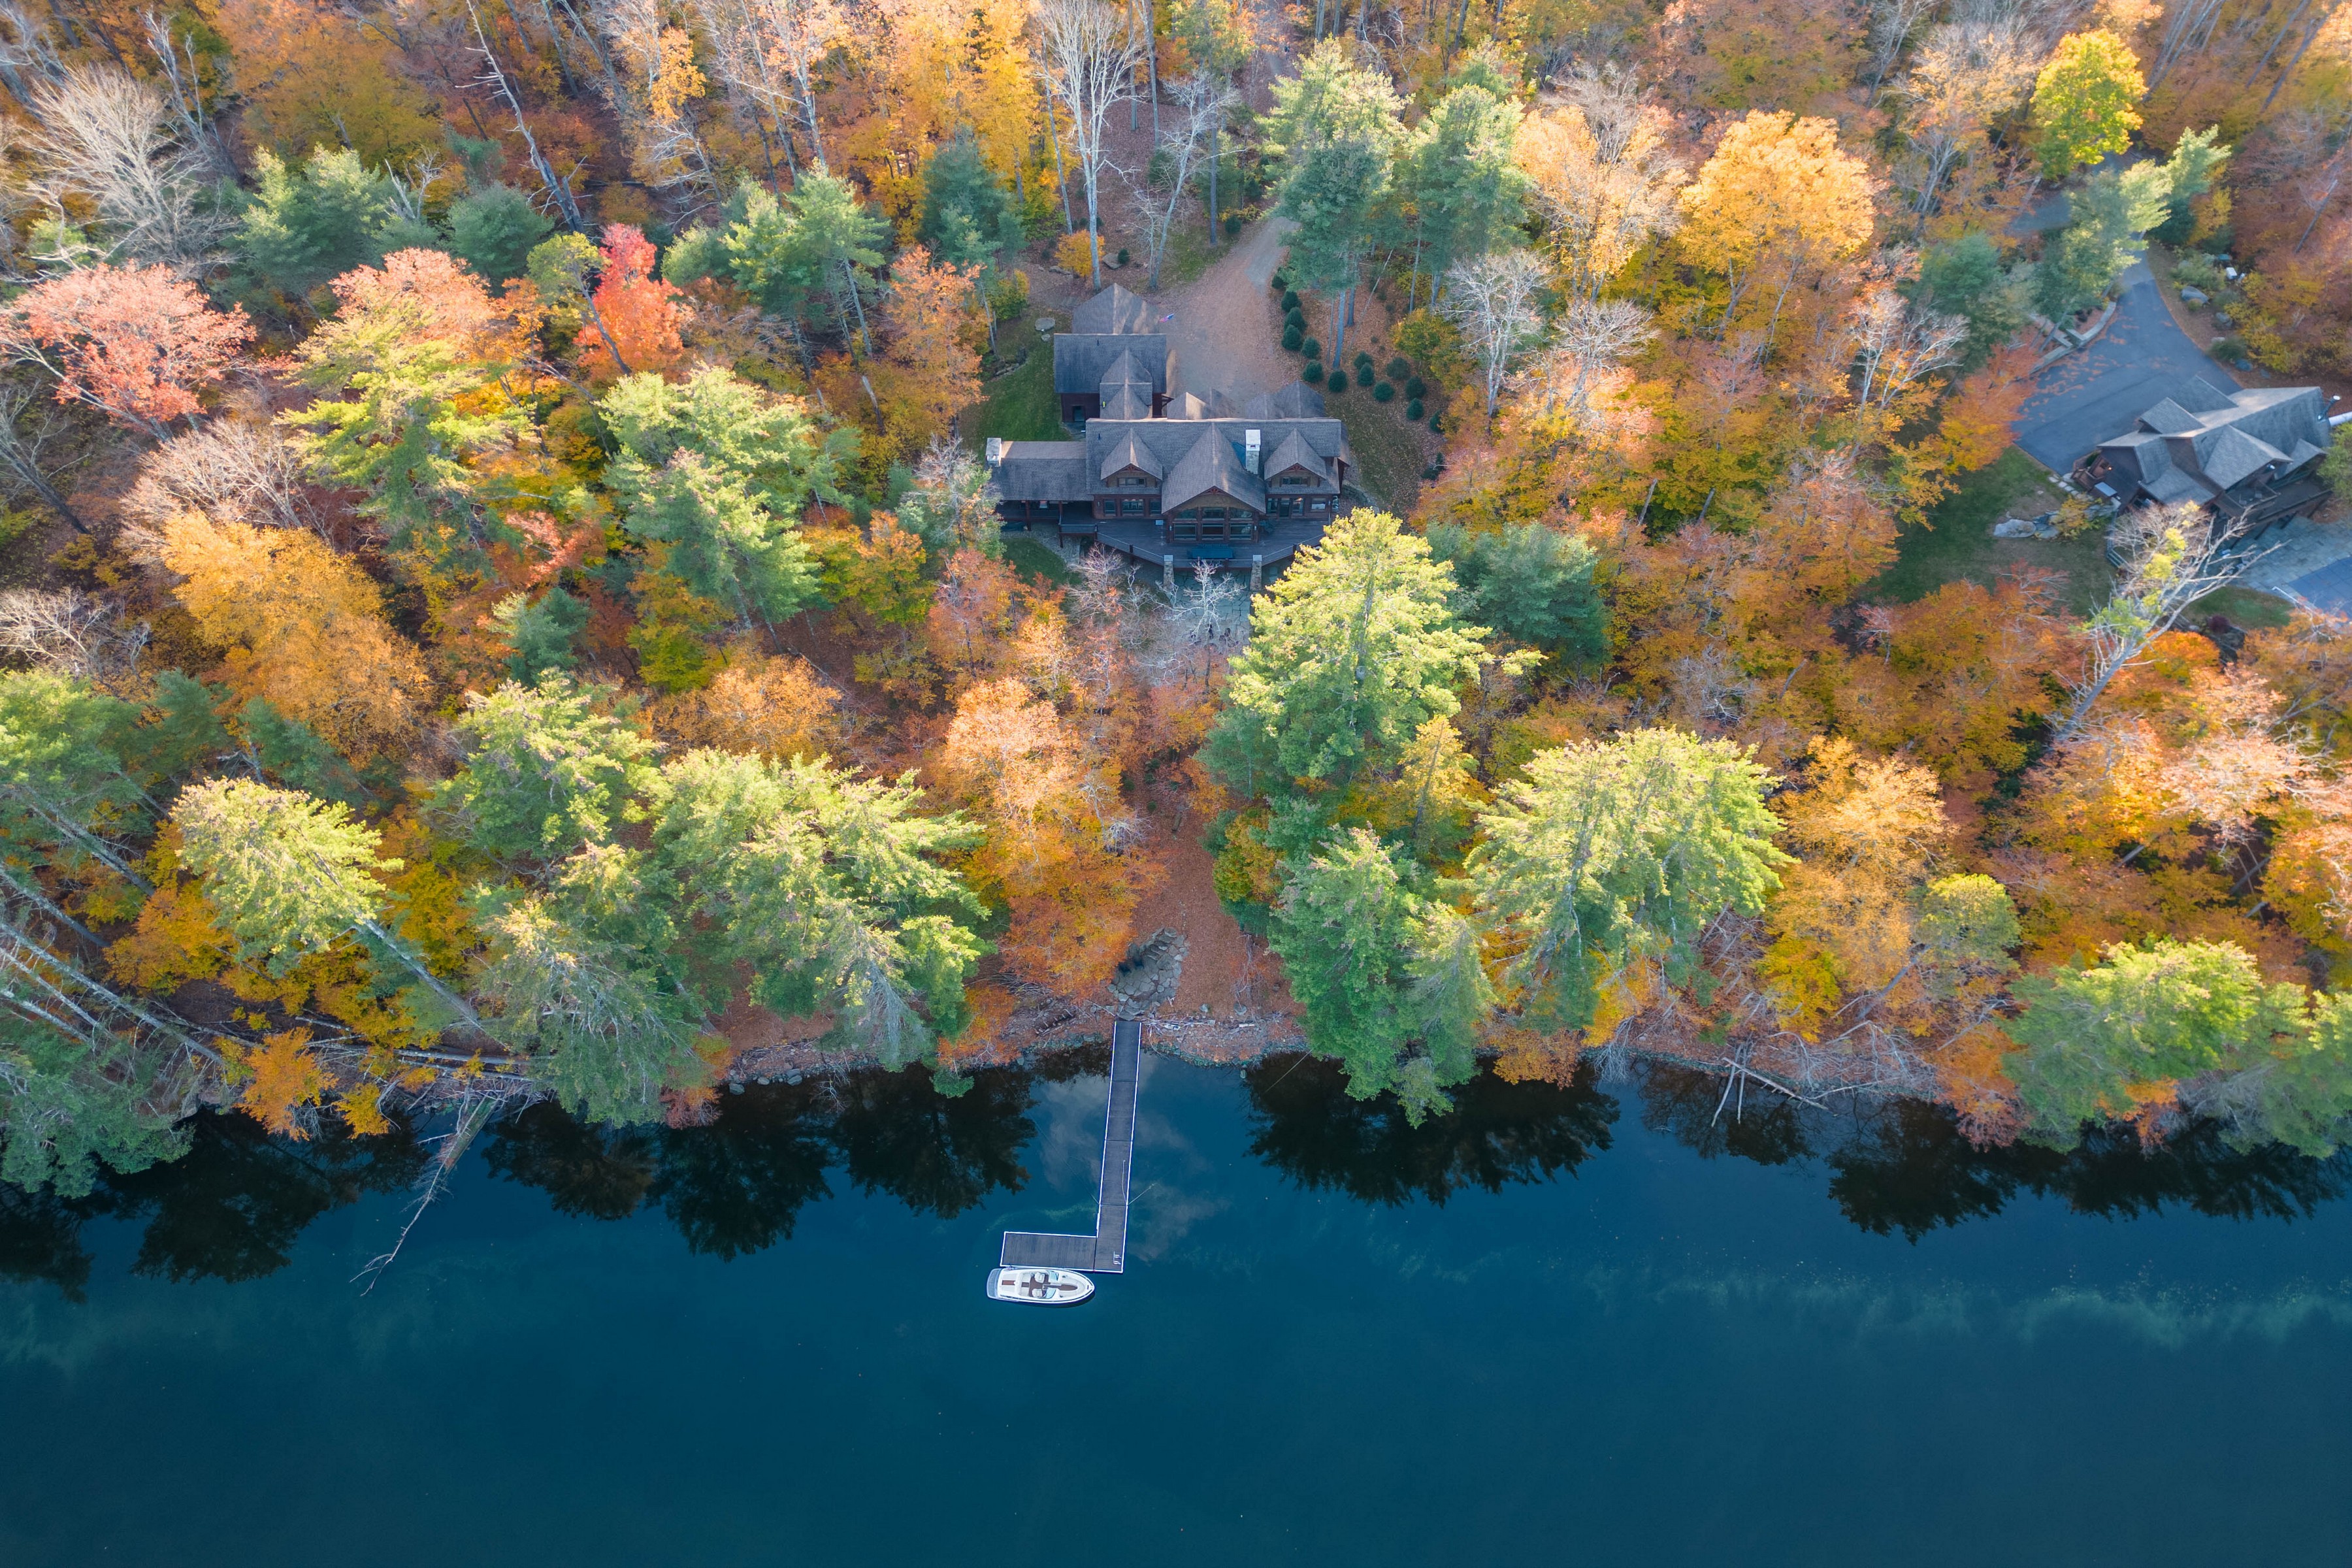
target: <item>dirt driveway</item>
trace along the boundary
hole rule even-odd
[[[1231,247],[1192,283],[1152,299],[1156,327],[1169,335],[1176,362],[1172,387],[1207,399],[1221,392],[1238,405],[1297,379],[1297,361],[1280,348],[1281,313],[1267,283],[1280,259],[1288,220],[1273,216],[1248,226]]]

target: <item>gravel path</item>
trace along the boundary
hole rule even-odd
[[[1281,258],[1287,220],[1272,216],[1252,226],[1194,282],[1152,299],[1156,325],[1169,335],[1176,361],[1172,389],[1208,398],[1220,392],[1238,405],[1297,379],[1297,362],[1279,348],[1281,311],[1267,284]]]

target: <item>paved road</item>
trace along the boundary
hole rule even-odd
[[[2225,393],[2239,384],[2229,371],[2205,353],[2175,323],[2145,262],[2126,271],[2117,309],[2105,333],[2086,349],[2056,363],[2042,374],[2040,392],[2023,407],[2017,443],[2045,466],[2063,475],[2102,441],[2130,431],[2137,416],[2192,376],[2200,376]]]

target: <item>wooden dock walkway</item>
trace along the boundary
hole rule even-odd
[[[1114,1023],[1112,1059],[1095,1233],[1091,1236],[1007,1231],[1002,1238],[1001,1267],[1054,1267],[1098,1273],[1123,1273],[1130,1194],[1133,1148],[1142,1034],[1139,1021],[1121,1019]]]

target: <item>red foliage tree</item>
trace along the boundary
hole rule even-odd
[[[660,372],[677,364],[685,353],[679,333],[685,314],[677,288],[651,275],[656,250],[638,228],[618,224],[606,226],[601,248],[603,266],[591,302],[603,331],[582,333],[581,365],[593,380],[606,378],[620,373],[613,362],[615,349],[628,372]]]
[[[58,378],[57,400],[85,403],[126,424],[162,437],[168,422],[197,412],[199,392],[216,384],[255,330],[239,307],[225,314],[209,310],[197,288],[161,266],[123,269],[102,264],[44,280],[0,312],[0,349],[20,363],[38,364]]]

